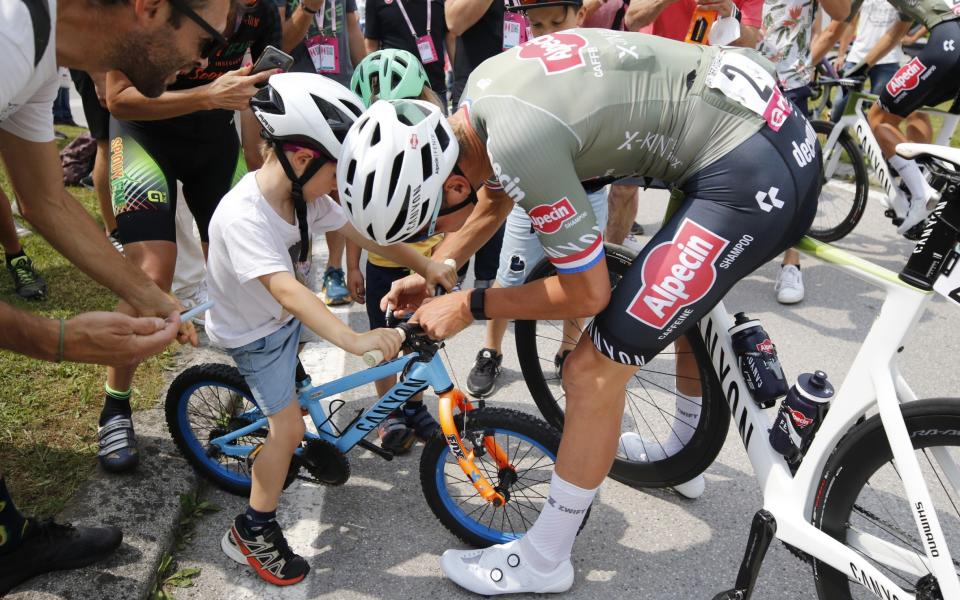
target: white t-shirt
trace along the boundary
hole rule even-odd
[[[210,222],[207,273],[209,299],[216,303],[206,314],[205,329],[211,340],[222,347],[237,348],[275,332],[293,317],[272,296],[257,278],[264,275],[280,272],[291,272],[302,282],[310,264],[293,265],[299,255],[300,243],[299,227],[286,221],[270,206],[258,187],[254,173],[246,174],[220,202]],[[339,205],[326,195],[307,203],[307,221],[311,236],[342,227],[346,219]]]
[[[50,37],[40,63],[34,67],[35,52],[33,20],[23,0],[0,0],[0,77],[0,129],[32,142],[48,142],[54,139],[52,104],[58,92],[59,80],[56,62],[56,0],[48,0],[51,22]]]
[[[865,0],[859,12],[859,19],[855,38],[846,57],[846,61],[856,64],[860,63],[888,29],[898,21],[908,19],[901,19],[900,13],[886,0]],[[887,54],[878,60],[876,64],[901,63],[905,56],[899,43]]]

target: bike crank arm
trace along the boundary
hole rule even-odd
[[[463,442],[455,424],[453,407],[456,405],[466,418],[466,413],[474,408],[459,389],[454,388],[449,391],[440,394],[439,409],[439,422],[446,442],[461,468],[483,499],[497,507],[502,506],[507,502],[503,494],[496,490],[477,467],[474,461],[475,456],[473,451],[465,452]],[[493,441],[488,440],[484,443],[488,451],[497,461],[498,466],[510,466],[501,464],[501,460],[506,458],[506,453]]]
[[[765,510],[760,510],[754,516],[745,553],[738,575],[735,588],[716,595],[712,600],[748,600],[751,596],[759,574],[762,562],[776,533],[776,521],[772,514]]]

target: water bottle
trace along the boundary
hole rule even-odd
[[[778,358],[775,346],[768,335],[763,329],[758,320],[752,320],[742,312],[735,315],[735,325],[729,329],[734,351],[737,357],[740,369],[756,403],[763,408],[773,407],[777,399],[787,394],[788,385]]]
[[[778,415],[770,432],[770,442],[773,448],[785,457],[791,466],[798,466],[810,445],[829,408],[829,404],[834,394],[834,389],[823,370],[812,374],[808,373],[801,374],[782,402]]]

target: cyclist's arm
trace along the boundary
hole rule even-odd
[[[155,285],[140,269],[116,250],[104,235],[102,227],[94,221],[79,202],[69,194],[63,186],[62,170],[56,145],[52,142],[29,142],[5,131],[0,131],[0,151],[24,217],[65,257],[93,279],[105,286],[132,305],[141,315],[166,317],[177,309],[178,305]]]
[[[307,12],[304,8],[305,5],[312,10],[317,10],[323,6],[323,3],[316,0],[310,1],[302,1],[284,21],[282,35],[282,51],[289,53],[304,40],[310,25],[314,20],[315,15]]]
[[[820,62],[833,47],[837,40],[846,35],[848,31],[854,31],[856,27],[852,24],[841,20],[834,20],[815,38],[811,47],[811,64],[818,65]],[[840,53],[845,54],[846,49],[841,43]]]
[[[320,336],[341,348],[350,349],[357,335],[350,327],[333,314],[321,299],[309,289],[303,285],[287,270],[274,273],[262,275],[257,278],[277,302],[304,325]]]
[[[433,256],[438,260],[449,258],[454,259],[458,265],[463,265],[493,236],[506,219],[514,205],[512,200],[504,193],[490,190],[484,186],[477,192],[478,202],[470,216],[458,231],[445,234],[444,239],[435,248]]]
[[[873,66],[881,58],[887,54],[896,47],[908,32],[912,25],[912,21],[898,21],[887,30],[872,49],[867,54],[862,61],[868,65]]]
[[[820,0],[820,4],[828,16],[834,20],[846,20],[851,14],[851,0]]]
[[[52,361],[56,359],[58,350],[59,328],[59,323],[51,319],[44,318],[12,307],[0,301],[0,328],[5,333],[0,338],[0,348],[42,360]]]
[[[384,257],[389,260],[407,267],[422,275],[426,272],[427,267],[432,260],[426,257],[404,244],[397,244],[389,246],[382,246],[360,234],[349,222],[336,231],[345,237],[348,243],[352,243],[368,251]]]
[[[491,5],[493,0],[446,0],[445,5],[445,18],[448,29],[456,35],[460,36],[478,22]]]
[[[346,13],[346,17],[348,32],[348,42],[353,65],[357,65],[365,57],[368,52],[364,40],[363,34],[360,28],[359,19],[356,10]]]
[[[120,120],[154,120],[172,118],[203,110],[217,108],[207,90],[210,84],[196,87],[191,89],[167,91],[155,98],[148,98],[139,92],[121,71],[111,71],[106,74],[107,88],[106,92],[107,106],[112,116]]]

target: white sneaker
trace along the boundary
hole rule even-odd
[[[927,199],[921,202],[915,202],[911,197],[909,208],[902,224],[897,229],[898,234],[903,235],[913,227],[924,220],[932,213],[941,197],[939,192],[926,184]]]
[[[655,462],[671,456],[680,450],[680,443],[673,435],[665,445],[657,442],[647,442],[638,434],[634,432],[625,432],[620,437],[619,446],[629,460],[639,462]],[[673,486],[673,489],[683,496],[689,499],[695,499],[702,495],[705,490],[705,479],[702,474],[687,482]]]
[[[804,297],[804,288],[801,271],[797,266],[788,264],[782,266],[775,285],[775,290],[777,293],[777,300],[782,304],[793,304],[802,301]]]
[[[551,572],[543,573],[536,571],[528,564],[523,555],[519,540],[495,546],[480,550],[446,550],[441,557],[441,567],[446,576],[459,586],[472,592],[486,596],[516,593],[559,593],[569,590],[574,580],[574,570],[569,559],[562,562]]]
[[[205,277],[190,296],[178,296],[185,310],[187,310],[208,302],[208,291]],[[203,315],[199,315],[192,320],[198,325],[205,326]]]

